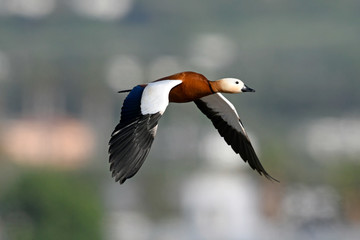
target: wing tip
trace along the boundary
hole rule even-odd
[[[260,172],[262,171],[258,171],[261,176],[265,176],[268,180],[271,180],[269,181],[280,183],[280,181],[273,177],[264,170],[265,171]]]
[[[127,179],[128,178],[124,177],[119,180],[118,181],[121,186]]]
[[[115,181],[115,182],[119,182],[120,184],[120,185],[124,183],[129,177],[127,177],[125,173],[120,171],[117,171],[114,166],[112,161],[110,166],[111,176]]]

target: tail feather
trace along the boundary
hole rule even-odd
[[[129,92],[133,89],[129,89],[127,90],[121,90],[117,92],[119,93],[124,93]]]

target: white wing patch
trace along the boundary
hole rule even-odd
[[[234,112],[239,119],[238,113],[237,113],[235,108],[233,104],[226,98],[221,94],[219,93],[217,93],[218,96],[229,105],[229,106]]]
[[[182,80],[160,80],[162,81],[153,82],[148,84],[145,88],[142,95],[141,102],[141,112],[143,115],[150,114],[154,114],[160,112],[162,115],[164,111],[165,111],[167,106],[169,103],[169,93],[172,88],[182,83]]]

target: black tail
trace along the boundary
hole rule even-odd
[[[126,90],[117,91],[119,92],[117,93],[122,93],[129,92],[132,90],[130,89]]]

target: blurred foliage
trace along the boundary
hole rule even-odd
[[[68,173],[67,174],[53,171],[27,171],[19,177],[13,185],[7,187],[7,191],[0,195],[0,216],[3,221],[8,239],[20,239],[25,240],[72,239],[76,240],[85,239],[100,239],[102,234],[101,229],[101,205],[95,189],[85,180]]]
[[[360,170],[360,163],[357,161],[350,161],[345,158],[336,163],[330,164],[327,168],[329,173],[328,176],[328,181],[330,182],[340,190],[347,191],[351,190],[355,190],[360,193],[360,180],[359,176]]]

